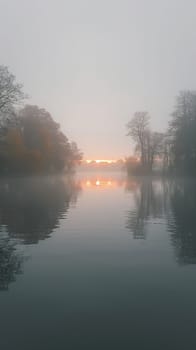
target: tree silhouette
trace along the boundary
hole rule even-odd
[[[170,123],[169,133],[171,138],[172,144],[171,150],[173,157],[173,166],[177,173],[190,174],[196,175],[196,137],[195,139],[196,131],[196,92],[192,91],[181,91],[177,97],[176,102],[176,107],[172,115],[172,119]]]
[[[151,173],[152,171],[156,155],[157,156],[161,156],[163,151],[163,146],[164,134],[157,132],[152,132],[149,127],[150,115],[146,112],[136,112],[131,120],[127,125],[128,132],[126,136],[130,136],[135,144],[135,150],[139,155],[140,159],[140,163],[136,165],[130,162],[130,157],[127,161],[127,169],[129,173]]]
[[[10,113],[10,111],[12,111],[14,105],[24,99],[25,97],[24,93],[22,91],[22,85],[17,83],[16,84],[15,77],[13,74],[9,72],[8,68],[5,66],[0,65],[0,114],[1,116],[5,114]]]

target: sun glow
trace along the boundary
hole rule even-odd
[[[88,180],[82,182],[82,187],[89,187],[94,188],[99,187],[103,188],[112,187],[117,187],[118,185],[117,181],[108,180],[104,178],[96,178]]]
[[[122,178],[123,179],[115,179],[108,177],[103,177],[99,176],[101,177],[95,177],[85,178],[81,179],[80,184],[80,185],[82,189],[95,190],[113,190],[116,188],[123,187],[128,191],[134,191],[138,189],[139,184],[138,182],[131,179],[128,181]]]
[[[91,177],[82,179],[80,185],[81,183],[82,188],[86,188],[93,189],[97,188],[98,189],[111,189],[123,186],[125,183],[124,179],[112,179],[111,177],[103,176],[95,177],[97,176],[93,176]]]

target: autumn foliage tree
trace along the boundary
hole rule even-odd
[[[3,160],[4,170],[8,172],[41,173],[45,172],[49,173],[54,172],[68,171],[72,170],[74,166],[80,162],[82,155],[75,144],[70,143],[68,139],[60,129],[60,125],[53,120],[49,112],[36,106],[27,105],[19,112],[16,125],[13,127],[9,127],[4,137],[1,149],[1,157]]]
[[[45,173],[66,171],[70,171],[78,164],[82,158],[82,154],[75,143],[70,143],[67,137],[61,130],[59,124],[55,122],[50,114],[44,109],[35,106],[27,105],[19,111],[16,108],[26,97],[23,92],[21,84],[17,83],[15,77],[6,66],[0,65],[0,172],[5,174],[10,173]]]

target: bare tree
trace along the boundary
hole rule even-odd
[[[144,168],[146,161],[146,155],[145,148],[146,138],[148,131],[150,116],[149,118],[148,112],[144,111],[139,111],[134,114],[134,115],[132,119],[128,122],[127,127],[128,131],[127,136],[131,136],[136,145],[136,150],[139,152],[140,156],[141,164]]]
[[[147,152],[148,157],[147,162],[148,167],[149,171],[152,171],[153,166],[155,159],[155,157],[161,157],[163,152],[163,145],[164,135],[163,133],[155,132],[150,132],[148,137]]]
[[[136,112],[133,117],[131,121],[127,125],[128,131],[127,135],[132,137],[133,141],[135,142],[136,150],[139,153],[140,157],[141,170],[145,172],[151,172],[153,167],[154,162],[156,157],[161,155],[163,151],[163,144],[164,134],[157,132],[152,132],[149,127],[149,122],[150,118],[148,112]]]
[[[172,135],[169,134],[171,133],[166,133],[164,137],[163,144],[163,171],[166,172],[172,172],[174,169],[174,160],[173,143],[173,139]]]
[[[15,76],[11,73],[9,71],[7,67],[2,65],[0,65],[0,114],[2,115],[7,113],[14,108],[12,107],[25,98],[25,96],[22,90],[22,85],[17,83],[15,80]]]

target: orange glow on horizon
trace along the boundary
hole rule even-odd
[[[88,164],[93,163],[99,164],[104,163],[110,164],[118,162],[116,161],[118,160],[110,159],[98,159],[92,160],[88,159],[84,161]]]

